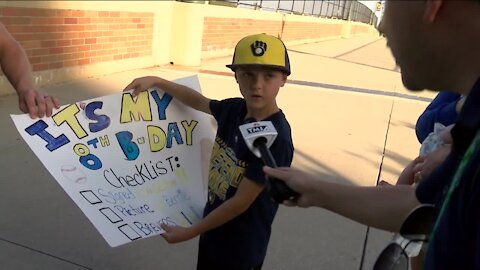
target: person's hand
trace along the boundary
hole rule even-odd
[[[419,164],[424,162],[424,156],[419,156],[409,163],[400,174],[396,183],[396,185],[411,185],[415,183],[415,177],[419,177],[415,174],[419,172],[414,170],[414,168]]]
[[[18,92],[19,107],[22,112],[29,114],[32,119],[34,119],[38,117],[41,118],[45,116],[50,117],[52,113],[53,108],[60,109],[60,104],[57,98],[50,96],[45,93],[32,89],[26,89]]]
[[[197,236],[190,228],[186,228],[181,226],[164,224],[161,224],[161,228],[165,231],[162,235],[163,238],[169,243],[177,243],[189,240]]]
[[[292,190],[296,191],[299,195],[294,201],[288,200],[283,201],[283,205],[290,206],[309,207],[314,205],[313,202],[315,197],[315,192],[312,188],[317,181],[313,176],[305,172],[295,169],[289,167],[271,168],[264,165],[263,171],[270,177],[276,178],[280,180],[285,182]]]
[[[417,157],[417,158],[410,162],[404,169],[399,176],[397,181],[396,184],[397,185],[410,185],[414,183],[414,179],[415,175],[414,167],[422,160],[420,157]]]
[[[123,91],[125,92],[126,91],[133,90],[133,95],[135,96],[139,94],[140,92],[145,91],[151,88],[155,87],[156,84],[162,79],[158,77],[152,76],[148,76],[144,77],[140,77],[133,80],[130,84],[125,87]]]
[[[418,163],[413,167],[413,172],[415,176],[414,179],[416,183],[428,177],[438,166],[444,162],[446,158],[449,154],[451,150],[451,144],[442,144],[434,151],[426,155],[418,157]]]

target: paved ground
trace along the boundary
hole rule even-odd
[[[292,125],[295,148],[294,166],[309,170],[323,176],[326,180],[355,185],[375,185],[379,177],[393,183],[405,164],[417,155],[419,145],[414,134],[414,126],[417,118],[435,94],[431,92],[412,93],[402,87],[400,75],[383,39],[376,37],[357,37],[289,47],[293,73],[277,100]],[[50,175],[20,137],[8,114],[18,112],[15,96],[2,96],[0,100],[0,125],[2,129],[0,144],[0,170],[2,174],[0,184],[0,269],[147,269],[195,269],[197,240],[169,246],[158,236],[111,249],[79,209]],[[340,269],[371,269],[375,258],[390,238],[390,234],[369,228],[322,209],[300,209],[281,207],[273,227],[273,233],[264,269]],[[135,70],[45,87],[45,91],[60,98],[66,104],[119,91],[136,76],[155,75],[173,79],[198,73],[203,92],[206,96],[219,99],[239,95],[235,81],[225,67],[231,60],[227,57],[207,60],[198,68],[167,66]]]

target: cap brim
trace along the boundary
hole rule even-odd
[[[230,70],[235,71],[236,68],[243,66],[256,66],[267,67],[279,70],[284,72],[288,74],[286,75],[290,75],[291,74],[290,70],[289,70],[282,66],[271,65],[257,64],[229,64],[231,65],[226,65],[226,67],[232,69]]]

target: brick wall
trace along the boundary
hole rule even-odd
[[[342,25],[338,24],[324,24],[314,23],[294,22],[290,22],[286,21],[281,37],[283,41],[299,40],[325,38],[335,36],[340,36],[342,29]]]
[[[35,71],[38,71],[91,64],[102,62],[139,57],[152,54],[153,24],[153,13],[145,12],[120,12],[84,10],[50,9],[32,8],[0,7],[0,20],[14,37],[24,48]]]
[[[224,49],[233,48],[240,39],[247,35],[259,33],[265,33],[277,36],[277,35],[281,30],[281,22],[277,21],[263,21],[248,19],[238,19],[224,18],[204,17],[204,28],[202,40],[202,51],[219,50]]]
[[[212,5],[190,4],[174,1],[127,1],[0,1],[0,20],[24,48],[33,67],[35,80],[39,87],[68,80],[166,64],[170,62],[188,66],[198,66],[202,59],[230,55],[239,39],[247,35],[262,32],[280,37],[289,44],[299,44],[333,38],[346,37],[371,32],[371,27],[357,23],[301,16],[290,14],[284,15],[267,11],[241,9]],[[0,76],[0,95],[14,92],[4,76]]]
[[[265,33],[276,36],[281,36],[282,41],[303,40],[323,38],[341,35],[342,28],[342,24],[326,24],[302,22],[293,22],[285,21],[282,28],[282,21],[255,20],[251,19],[238,19],[207,17],[204,20],[204,28],[202,44],[202,51],[220,50],[225,49],[234,48],[239,39],[247,35],[259,33]]]

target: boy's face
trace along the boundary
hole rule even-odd
[[[235,77],[240,89],[242,95],[246,101],[248,107],[252,109],[264,109],[276,104],[276,97],[280,88],[283,87],[287,80],[287,76],[284,72],[271,68],[259,66],[243,66],[236,68]]]

